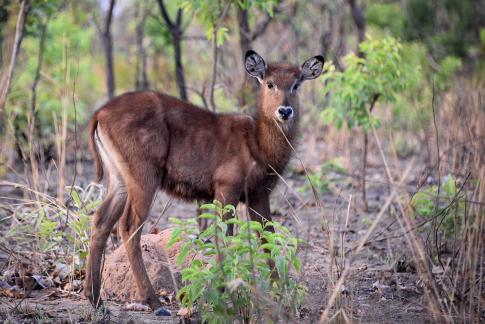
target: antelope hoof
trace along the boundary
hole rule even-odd
[[[158,309],[154,311],[154,314],[157,316],[171,316],[171,313],[169,311],[162,307],[158,308]]]

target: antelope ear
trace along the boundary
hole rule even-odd
[[[264,79],[267,66],[264,60],[259,54],[252,50],[248,50],[245,55],[245,68],[247,72],[250,76],[255,77],[261,82]]]
[[[300,79],[301,81],[306,80],[311,80],[317,78],[322,72],[324,64],[324,58],[322,55],[318,55],[311,58],[304,62],[301,68],[300,75]]]

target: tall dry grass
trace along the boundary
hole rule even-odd
[[[422,173],[418,178],[415,190],[410,190],[404,183],[417,181],[405,178],[409,175],[409,166],[404,172],[395,166],[402,165],[398,160],[397,150],[392,136],[386,136],[386,126],[379,130],[371,129],[373,158],[379,157],[384,180],[393,189],[364,236],[360,237],[346,254],[341,251],[339,255],[332,253],[330,270],[327,277],[329,289],[320,322],[353,323],[351,305],[343,296],[346,281],[354,270],[353,263],[379,224],[384,222],[385,214],[390,208],[395,212],[398,228],[390,237],[404,237],[405,249],[409,252],[420,278],[430,320],[439,323],[482,323],[485,319],[485,121],[484,84],[475,84],[468,79],[458,79],[447,93],[434,99],[430,106],[433,112],[433,117],[424,133],[433,135],[426,138],[428,143],[421,141],[419,150],[422,154],[415,154],[413,173]],[[412,195],[428,186],[428,181],[438,187],[437,196],[433,198],[435,213],[427,219],[418,218],[412,203]],[[331,126],[326,140],[334,147],[326,150],[345,152],[359,150],[346,130],[340,138]],[[453,197],[445,197],[441,188],[447,175],[455,177],[457,190]],[[456,225],[451,239],[443,234],[444,217],[452,217]],[[333,230],[328,233],[328,250],[334,252],[333,246],[340,234]],[[389,122],[389,114],[384,114],[384,125]],[[409,138],[418,138],[422,135],[408,134]],[[348,157],[348,164],[352,166],[352,160]],[[343,247],[343,236],[339,243]]]

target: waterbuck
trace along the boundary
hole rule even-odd
[[[324,61],[323,56],[316,56],[305,61],[301,67],[285,64],[267,64],[255,51],[249,50],[245,56],[245,70],[259,81],[260,87],[256,115],[214,113],[168,95],[151,91],[126,93],[111,100],[94,113],[90,123],[90,144],[97,170],[97,180],[101,181],[105,172],[108,176],[108,191],[105,199],[94,215],[84,287],[84,292],[94,307],[103,305],[100,296],[102,255],[108,238],[115,224],[119,221],[119,232],[123,240],[138,290],[138,295],[159,315],[171,315],[163,307],[151,284],[143,262],[140,241],[143,225],[147,218],[152,201],[157,190],[161,189],[173,196],[187,200],[218,201],[236,206],[240,201],[247,204],[251,219],[261,222],[271,220],[269,196],[290,158],[298,126],[299,117],[298,90],[303,81],[317,78],[322,72]]]

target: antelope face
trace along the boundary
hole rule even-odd
[[[260,96],[260,114],[264,114],[265,117],[274,120],[281,125],[285,126],[292,123],[299,113],[298,100],[298,91],[303,81],[317,78],[321,74],[324,64],[324,60],[323,56],[316,56],[311,58],[304,62],[301,68],[287,64],[273,64],[267,65],[262,57],[254,51],[248,50],[245,56],[245,68],[249,75],[257,78],[261,85]]]

